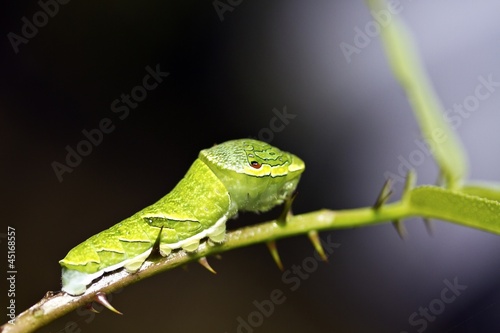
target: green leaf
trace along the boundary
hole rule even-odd
[[[477,182],[473,183],[469,183],[460,188],[460,191],[468,194],[477,196],[482,197],[500,202],[500,184],[492,182]]]
[[[455,191],[433,186],[421,186],[412,190],[405,196],[405,200],[413,214],[421,216],[446,220],[465,226],[471,227],[498,234],[500,234],[500,202],[464,193],[459,191]]]
[[[412,36],[402,21],[393,12],[390,23],[381,26],[381,35],[390,66],[395,76],[405,91],[418,122],[423,136],[430,147],[435,159],[438,164],[447,187],[452,188],[457,188],[466,176],[468,167],[467,158],[457,135],[443,118],[443,108],[426,73],[415,46]],[[372,13],[387,9],[386,1],[376,0],[367,0],[368,5],[372,9]]]

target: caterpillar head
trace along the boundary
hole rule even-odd
[[[266,211],[278,204],[282,203],[284,199],[292,194],[296,187],[301,175],[305,168],[304,162],[295,155],[281,150],[266,143],[252,139],[242,139],[229,141],[201,151],[199,158],[204,161],[224,184],[238,210],[259,211]]]

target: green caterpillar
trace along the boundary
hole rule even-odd
[[[305,168],[304,162],[295,155],[282,151],[266,143],[251,139],[240,139],[226,142],[201,151],[199,155],[184,177],[172,191],[158,201],[119,223],[91,237],[71,250],[59,263],[62,267],[62,290],[71,295],[79,295],[85,292],[88,285],[105,273],[124,267],[130,273],[137,271],[151,253],[154,244],[159,240],[159,250],[162,256],[166,256],[173,250],[181,248],[187,251],[196,251],[201,240],[208,237],[212,242],[219,243],[224,242],[227,220],[236,215],[238,211],[264,212],[281,203],[295,191],[301,175]]]

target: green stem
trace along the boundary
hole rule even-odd
[[[363,226],[376,224],[385,221],[391,221],[409,216],[410,212],[409,206],[400,201],[392,204],[385,205],[376,210],[370,207],[347,210],[335,211],[325,209],[313,212],[292,216],[285,225],[280,224],[275,220],[229,232],[224,243],[219,245],[211,244],[207,242],[202,243],[196,253],[190,255],[184,251],[175,252],[165,258],[155,258],[145,263],[137,273],[129,274],[122,270],[104,277],[89,287],[85,294],[77,297],[73,297],[63,293],[52,295],[48,293],[44,298],[27,310],[17,316],[14,324],[6,324],[0,327],[0,332],[4,333],[23,332],[31,332],[80,307],[92,302],[97,292],[102,292],[109,294],[141,280],[156,274],[204,257],[246,246],[296,235],[307,235],[308,232],[316,230],[330,230]]]
[[[293,216],[285,223],[275,220],[235,230],[227,233],[225,242],[219,245],[204,241],[195,253],[188,253],[184,251],[176,251],[164,258],[157,254],[144,263],[138,272],[131,274],[121,270],[103,277],[91,285],[83,295],[76,297],[63,293],[53,294],[49,293],[40,301],[17,317],[14,324],[6,324],[0,327],[0,333],[15,332],[31,332],[78,308],[94,301],[97,292],[109,294],[151,276],[198,259],[242,247],[297,235],[306,235],[312,232],[373,225],[387,221],[399,221],[412,216],[417,216],[452,221],[458,224],[494,233],[500,234],[500,203],[495,200],[432,186],[423,186],[412,189],[414,177],[410,174],[401,200],[375,208],[371,207],[334,211],[325,209]],[[475,188],[475,192],[491,194],[492,190]],[[499,195],[495,192],[495,197]]]
[[[449,188],[459,188],[468,172],[468,160],[459,138],[450,125],[443,116],[444,109],[440,100],[433,88],[422,61],[419,56],[414,38],[405,24],[400,18],[401,14],[397,13],[390,14],[388,10],[388,2],[384,0],[365,0],[372,12],[379,12],[384,11],[390,15],[389,23],[381,25],[381,37],[389,65],[395,77],[407,94],[408,100],[418,121],[423,136],[430,146],[436,161]]]

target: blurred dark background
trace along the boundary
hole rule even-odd
[[[47,291],[60,289],[60,260],[75,245],[159,199],[178,182],[201,149],[226,140],[250,136],[270,140],[272,144],[301,156],[307,165],[294,206],[296,214],[324,208],[343,209],[372,205],[389,171],[398,175],[400,165],[411,158],[421,183],[434,183],[438,173],[432,158],[419,152],[420,133],[404,93],[390,73],[378,36],[359,37],[373,19],[362,1],[231,1],[220,1],[84,2],[74,0],[51,8],[53,18],[39,13],[43,9],[37,1],[3,4],[1,25],[3,37],[0,83],[0,136],[3,216],[0,233],[6,233],[8,225],[16,229],[16,309],[18,314],[39,300]],[[122,318],[107,311],[93,318],[88,312],[72,313],[40,331],[45,332],[95,332],[116,331],[215,332],[499,332],[500,237],[436,220],[433,237],[428,235],[421,220],[406,220],[409,238],[403,242],[390,224],[320,234],[338,244],[328,264],[321,264],[293,292],[262,244],[222,254],[222,260],[210,259],[218,275],[212,275],[198,265],[169,271],[129,287],[113,297],[113,304],[125,314]],[[474,95],[481,76],[500,82],[500,3],[496,1],[402,1],[398,13],[412,29],[435,88],[448,112]],[[487,98],[479,102],[456,126],[471,160],[470,179],[500,179],[500,90],[496,86]],[[85,138],[83,130],[92,131],[107,117],[114,127],[71,172],[62,173],[62,183],[52,168],[55,161],[66,165],[67,145],[73,149]],[[300,264],[314,253],[305,236],[282,240],[278,244],[286,270]],[[254,301],[267,301],[275,288],[281,290],[286,300],[259,323]],[[145,96],[140,96],[146,66],[170,74]],[[142,99],[123,120],[110,105],[132,91]],[[446,281],[466,286],[450,304],[441,300]],[[263,216],[244,214],[227,226],[233,229],[244,223],[257,223],[276,216],[276,212]],[[23,17],[33,24],[34,16],[40,26],[37,32],[24,28],[30,38],[23,37]],[[270,124],[285,108],[289,118],[277,123],[280,130],[272,132]],[[363,46],[347,57],[340,46],[356,44]],[[256,327],[239,328],[238,316],[248,322],[250,316]],[[423,316],[419,309],[429,307],[438,315]],[[1,252],[6,253],[6,240],[1,238]]]

